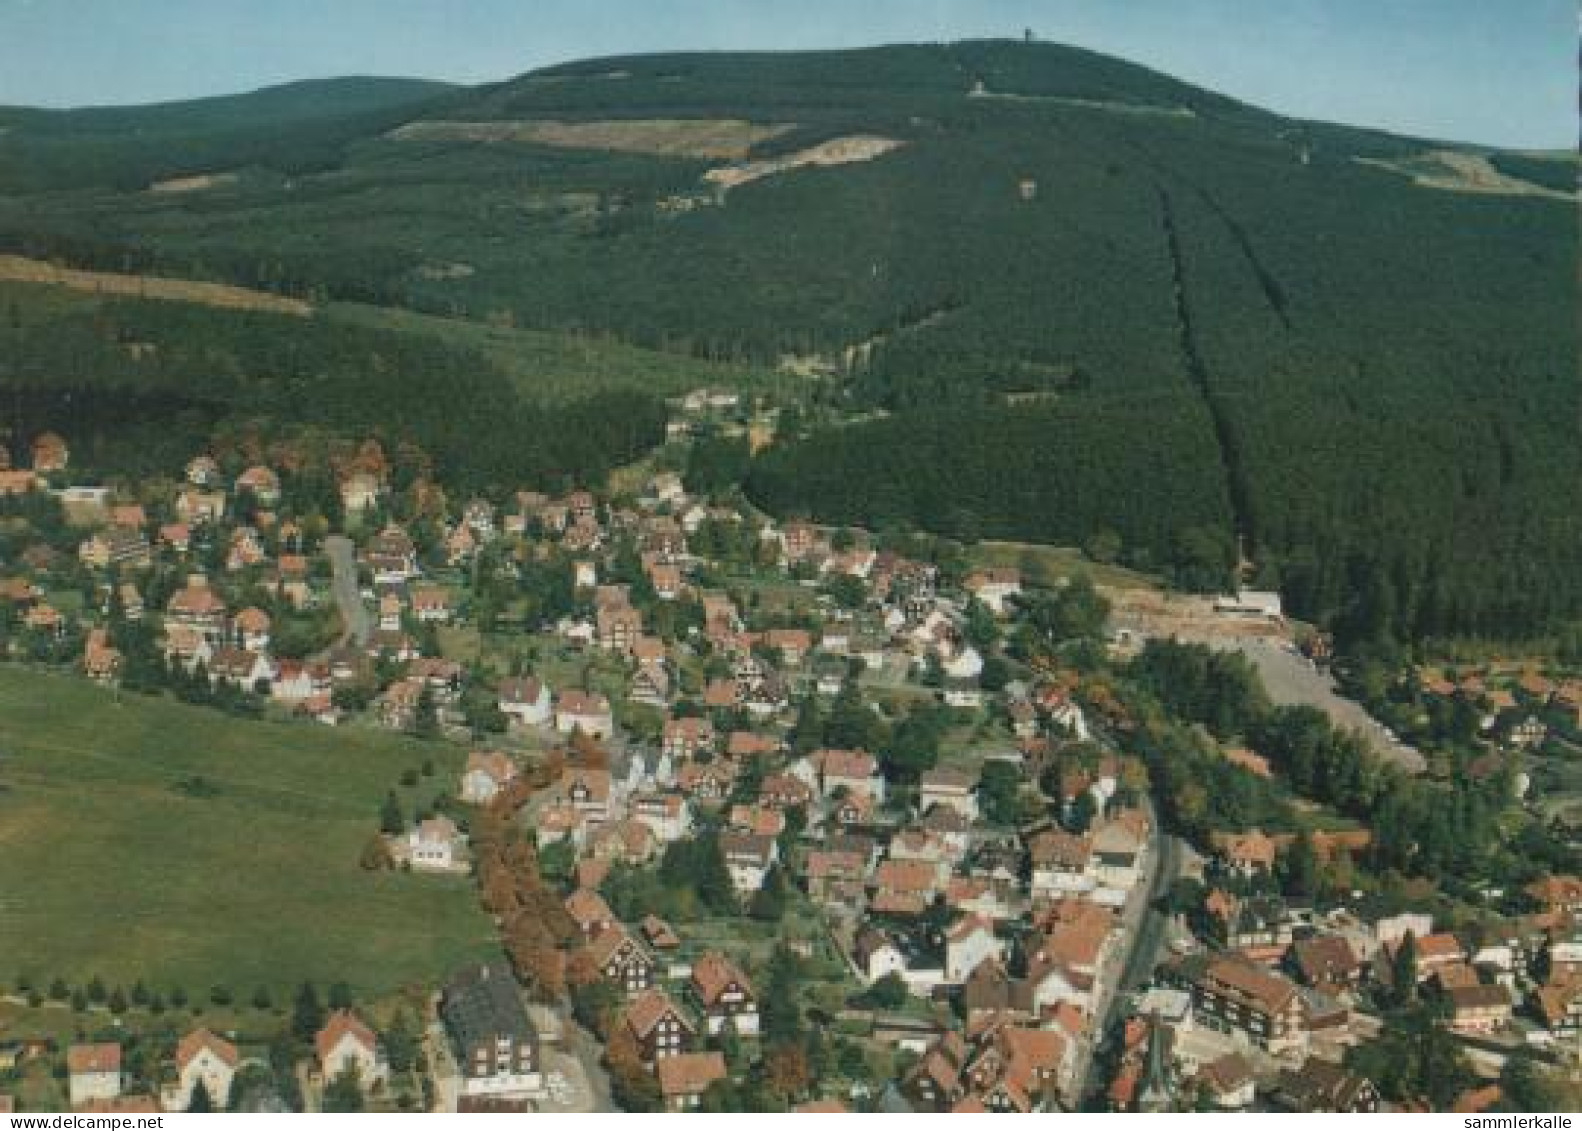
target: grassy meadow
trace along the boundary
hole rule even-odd
[[[603,391],[637,389],[667,398],[707,386],[753,391],[790,388],[795,381],[764,366],[732,365],[628,345],[608,335],[581,335],[518,328],[459,318],[447,318],[389,307],[337,302],[328,309],[329,318],[377,329],[419,334],[456,348],[474,351],[492,362],[509,376],[522,396],[533,403],[560,403]]]
[[[261,984],[281,992],[305,979],[349,982],[362,996],[383,993],[408,982],[436,980],[457,964],[494,950],[492,926],[479,909],[470,880],[361,871],[358,854],[377,828],[380,802],[395,787],[409,814],[423,793],[453,786],[461,752],[372,732],[231,720],[213,711],[122,695],[71,678],[0,668],[0,978],[8,983],[25,974],[41,986],[58,976],[79,985],[98,975],[110,986],[143,980],[154,990],[182,987],[195,999],[221,984],[243,1001]],[[436,773],[413,788],[400,788],[400,775],[432,758]]]

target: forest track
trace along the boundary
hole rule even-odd
[[[1219,203],[1213,196],[1199,186],[1193,184],[1194,189],[1207,207],[1223,224],[1237,245],[1259,285],[1270,308],[1288,332],[1293,329],[1287,308],[1288,304],[1284,290],[1277,279],[1261,260],[1245,230]]]
[[[1181,357],[1188,377],[1202,398],[1210,417],[1223,466],[1235,533],[1243,546],[1253,546],[1255,541],[1251,516],[1250,493],[1229,416],[1214,390],[1199,344],[1188,298],[1184,259],[1172,201],[1167,190],[1161,184],[1158,188],[1162,220],[1171,268],[1173,292]]]

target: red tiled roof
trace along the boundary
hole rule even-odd
[[[76,1044],[69,1047],[67,1054],[67,1064],[69,1072],[73,1074],[103,1073],[118,1072],[121,1066],[122,1050],[117,1043]]]
[[[320,1061],[324,1063],[344,1037],[349,1036],[359,1044],[371,1051],[375,1049],[377,1043],[373,1031],[350,1010],[338,1010],[331,1015],[315,1038],[315,1048]]]
[[[691,976],[693,986],[705,1008],[713,1006],[733,981],[750,995],[752,990],[745,976],[735,964],[719,952],[710,952],[701,957],[693,966]]]
[[[673,1015],[685,1024],[685,1019],[668,996],[662,990],[650,989],[643,992],[631,1001],[626,1010],[626,1023],[639,1040],[645,1039],[653,1030],[656,1025],[668,1015]]]
[[[612,923],[615,917],[609,905],[599,893],[586,888],[579,888],[565,899],[565,908],[575,922],[583,928],[596,923]]]
[[[205,1049],[212,1051],[222,1062],[233,1068],[238,1064],[239,1057],[236,1046],[206,1029],[201,1028],[186,1035],[178,1044],[176,1052],[176,1063],[179,1070],[184,1070],[189,1063]]]
[[[727,1071],[724,1056],[719,1052],[689,1053],[659,1058],[655,1067],[662,1094],[670,1098],[700,1095],[712,1084],[727,1077]]]

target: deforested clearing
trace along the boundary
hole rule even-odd
[[[307,316],[313,312],[312,306],[304,301],[238,286],[200,281],[63,268],[43,261],[18,256],[0,255],[0,281],[55,286],[107,295],[184,302],[219,308]]]
[[[522,142],[574,149],[598,150],[714,160],[736,160],[746,157],[754,146],[796,128],[790,124],[766,124],[737,119],[642,119],[634,120],[588,121],[533,120],[523,121],[417,121],[401,127],[389,136],[398,141],[460,141],[489,143]]]
[[[156,182],[150,186],[150,192],[157,194],[179,194],[203,191],[233,185],[238,177],[233,173],[220,173],[218,174],[204,174],[172,178]]]
[[[1357,158],[1359,163],[1384,168],[1409,177],[1420,187],[1456,192],[1513,196],[1534,196],[1565,200],[1574,199],[1574,193],[1563,192],[1504,173],[1487,156],[1451,150],[1435,150],[1407,159],[1390,160],[1369,158]]]
[[[871,161],[901,147],[905,143],[896,139],[874,136],[849,136],[835,139],[783,156],[710,171],[706,176],[708,180],[727,189],[798,168],[813,166],[824,167]]]

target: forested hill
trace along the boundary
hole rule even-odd
[[[223,173],[260,164],[287,173],[329,169],[342,159],[349,144],[414,115],[420,106],[437,104],[453,87],[443,83],[403,78],[350,77],[296,82],[242,94],[142,106],[47,110],[0,106],[0,193],[18,193],[106,188],[141,189],[158,182],[185,176]]]
[[[0,106],[0,122],[26,125],[27,132],[42,135],[105,135],[119,133],[170,135],[201,130],[224,130],[246,125],[270,125],[278,129],[307,121],[428,102],[441,94],[459,89],[451,84],[430,80],[372,76],[348,76],[286,83],[244,93],[132,106],[97,106],[52,110]]]
[[[412,103],[281,125],[266,149],[179,140],[106,168],[102,136],[85,145],[75,178],[69,141],[38,158],[25,129],[0,140],[0,248],[86,266],[212,278],[308,297],[353,299],[551,331],[608,334],[645,347],[743,363],[834,369],[820,399],[867,422],[793,432],[754,463],[748,488],[772,509],[842,521],[1114,547],[1124,559],[1202,585],[1224,583],[1240,540],[1266,583],[1281,585],[1294,607],[1360,641],[1453,634],[1530,635],[1582,614],[1582,452],[1578,424],[1575,162],[1502,154],[1283,118],[1114,59],[1052,44],[980,42],[821,53],[663,55],[582,62]]]

